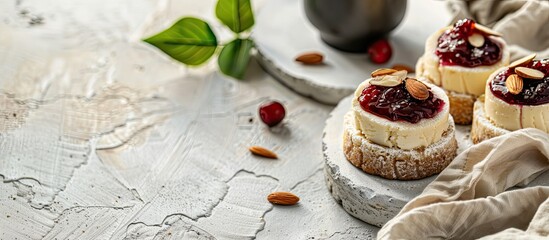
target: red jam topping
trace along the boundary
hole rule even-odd
[[[483,34],[485,38],[485,43],[480,47],[474,47],[467,41],[468,37],[474,33],[481,33],[479,31],[475,31],[474,26],[475,22],[470,19],[463,19],[454,24],[453,28],[446,31],[439,38],[437,48],[435,52],[439,58],[442,65],[457,65],[465,67],[489,66],[494,64],[501,60],[502,56],[502,44]]]
[[[412,97],[405,88],[405,84],[401,84],[394,87],[388,87],[371,85],[363,90],[358,100],[363,110],[392,121],[404,121],[412,123],[416,123],[423,119],[433,118],[437,113],[441,111],[445,103],[440,99],[434,96],[432,92],[429,92],[429,97],[425,100],[417,100]]]
[[[514,74],[514,69],[507,68],[504,70],[498,73],[490,83],[490,89],[495,96],[510,104],[523,105],[540,105],[549,103],[549,59],[545,59],[543,60],[535,60],[524,66],[525,67],[536,69],[544,73],[545,77],[542,79],[537,80],[533,79],[523,78],[523,89],[520,93],[516,95],[509,93],[505,85],[506,79],[512,74]]]

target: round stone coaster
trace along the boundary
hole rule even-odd
[[[436,178],[435,176],[419,180],[407,181],[393,180],[389,180],[376,176],[368,174],[352,165],[346,158],[343,152],[343,121],[344,115],[351,109],[351,97],[347,97],[340,102],[332,112],[330,117],[327,121],[324,131],[323,144],[325,163],[325,174],[327,183],[332,195],[343,207],[348,213],[359,219],[370,224],[380,227],[396,215],[407,202],[421,193],[426,186]],[[469,133],[470,127],[466,126],[456,126],[456,136],[459,146],[458,153],[470,146]]]
[[[422,55],[426,38],[432,33],[449,23],[450,17],[443,2],[437,1],[408,1],[407,12],[401,24],[391,34],[389,40],[393,49],[393,56],[388,63],[380,65],[373,64],[369,60],[367,54],[354,54],[342,52],[329,46],[322,41],[317,30],[308,20],[305,15],[303,1],[299,0],[269,0],[261,9],[256,18],[256,23],[252,34],[258,53],[258,59],[263,68],[281,82],[298,93],[312,98],[320,102],[335,105],[343,98],[351,94],[358,85],[369,76],[373,70],[384,67],[390,67],[394,64],[405,64],[414,68],[417,59]],[[299,54],[309,51],[316,51],[324,54],[325,64],[319,65],[304,65],[293,61]],[[424,14],[425,9],[430,9],[430,14]]]

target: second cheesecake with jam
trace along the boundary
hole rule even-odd
[[[444,169],[456,155],[457,144],[453,119],[449,114],[448,98],[442,89],[423,80],[407,77],[407,72],[390,69],[380,69],[372,72],[372,78],[365,81],[356,89],[353,99],[351,109],[346,115],[344,121],[343,146],[345,155],[350,162],[367,173],[390,179],[408,180],[424,178],[438,173]]]
[[[526,128],[536,128],[549,133],[549,59],[539,60],[534,60],[535,53],[512,63],[509,67],[505,67],[500,69],[490,76],[489,80],[485,86],[485,95],[478,100],[475,104],[474,120],[471,132],[471,136],[474,143],[475,143],[516,130]]]
[[[418,61],[416,67],[417,75],[425,78],[434,84],[443,88],[448,93],[450,104],[450,112],[458,124],[468,124],[472,123],[473,105],[477,97],[484,93],[484,86],[490,74],[499,68],[508,65],[510,53],[500,34],[469,19],[464,19],[457,22],[452,26],[444,28],[430,36],[426,42],[424,55]]]

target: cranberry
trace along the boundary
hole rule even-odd
[[[379,64],[385,63],[390,59],[392,55],[392,51],[391,47],[389,43],[386,39],[380,39],[369,46],[368,51],[369,56],[372,62]]]
[[[441,111],[445,103],[440,99],[435,97],[432,92],[429,93],[429,97],[425,100],[421,101],[411,97],[403,84],[393,87],[387,87],[371,85],[367,88],[365,88],[359,97],[359,101],[363,110],[392,121],[406,121],[412,123],[417,123],[422,119],[434,117],[437,113]]]
[[[523,89],[520,93],[515,95],[508,92],[505,83],[507,77],[514,73],[514,70],[507,68],[495,75],[494,79],[490,83],[490,89],[495,96],[510,104],[525,105],[539,105],[549,103],[549,59],[545,59],[543,60],[535,60],[529,63],[526,67],[536,69],[544,73],[545,77],[540,80],[538,80],[523,78]]]
[[[470,19],[464,19],[457,22],[452,29],[448,30],[439,37],[437,48],[435,52],[439,58],[442,65],[457,65],[467,67],[474,67],[484,65],[488,66],[496,63],[502,59],[502,45],[491,37],[484,35],[485,39],[484,45],[480,47],[474,47],[467,41],[468,37],[474,33],[482,33],[474,30],[474,26],[475,22]]]
[[[284,106],[280,103],[276,101],[272,101],[264,104],[259,107],[259,114],[262,121],[270,127],[274,126],[281,122],[284,119],[285,115],[285,110]]]

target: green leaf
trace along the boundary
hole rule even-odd
[[[238,33],[242,32],[250,28],[254,25],[254,19],[253,12],[251,7],[250,0],[219,0],[216,6],[216,15],[224,24],[230,28],[233,32]]]
[[[245,73],[248,64],[250,59],[250,51],[253,46],[253,41],[246,39],[235,39],[225,46],[222,50],[219,56],[218,60],[218,64],[221,71],[225,74],[238,79],[242,79]]]
[[[209,59],[214,53],[217,47],[217,40],[209,25],[205,22],[199,19],[187,17],[189,18],[183,18],[177,22],[172,26],[164,31],[146,39],[144,41],[158,48],[176,60],[188,65],[200,65]]]

